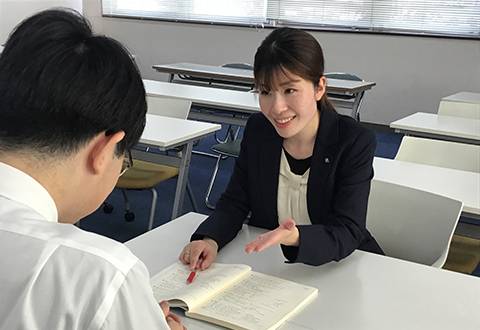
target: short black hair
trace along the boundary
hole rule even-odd
[[[26,19],[17,26],[10,35],[0,56],[0,151],[16,151],[23,150],[50,154],[69,155],[75,152],[95,136],[102,132],[108,135],[124,130],[125,136],[117,146],[117,154],[121,154],[135,145],[143,132],[147,107],[145,97],[145,91],[140,74],[128,51],[120,43],[109,37],[94,35],[89,22],[76,11],[67,9],[53,9],[40,12]]]

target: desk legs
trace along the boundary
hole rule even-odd
[[[360,102],[362,97],[362,93],[356,93],[354,103],[353,101],[352,110],[351,116],[358,121],[360,121],[359,110]]]
[[[190,163],[193,145],[193,141],[191,141],[186,144],[181,152],[181,156],[179,169],[179,173],[177,181],[175,196],[171,220],[177,218],[182,210],[183,203],[185,195],[186,188],[188,177]]]

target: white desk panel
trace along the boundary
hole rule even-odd
[[[190,100],[195,103],[212,106],[218,108],[224,108],[238,110],[241,112],[252,113],[259,112],[258,94],[249,92],[222,89],[188,85],[163,82],[151,80],[143,80],[147,95],[152,96],[156,96]]]
[[[464,203],[463,210],[463,215],[480,218],[480,173],[471,172],[439,167],[416,163],[375,157],[374,160],[374,179],[388,182],[426,191],[461,201]]]
[[[165,117],[151,114],[147,114],[146,126],[139,142],[160,147],[162,149],[168,149],[180,144],[184,144],[189,141],[195,140],[221,129],[220,124],[215,124],[202,122],[169,117]]]
[[[397,131],[413,135],[426,136],[430,136],[447,140],[451,140],[469,143],[480,144],[480,120],[460,117],[446,116],[428,113],[417,112],[417,113],[411,115],[393,122],[389,126]]]
[[[193,63],[173,63],[171,64],[154,65],[153,68],[159,72],[167,73],[171,75],[171,80],[173,80],[173,75],[189,75],[209,79],[216,79],[241,83],[254,84],[254,75],[252,70],[248,70],[224,67],[220,66],[205,65]],[[354,94],[370,89],[377,84],[374,82],[354,81],[339,79],[327,79],[327,92],[347,93]]]
[[[456,102],[460,102],[471,103],[480,104],[480,93],[468,92],[460,92],[449,96],[443,97],[442,100],[447,101]]]
[[[285,260],[278,246],[258,254],[246,255],[243,251],[243,246],[264,230],[245,226],[238,236],[219,253],[218,261],[226,263],[243,263],[251,265],[254,270],[313,286],[319,289],[318,297],[298,314],[286,322],[280,329],[297,330],[315,329],[344,330],[348,329],[363,330],[386,330],[425,329],[448,330],[454,329],[471,330],[480,330],[480,279],[475,277],[360,251],[356,251],[341,262],[333,262],[317,267],[300,264],[284,264]],[[190,213],[125,243],[146,265],[152,276],[178,259],[179,252],[188,241],[192,232],[206,216]],[[182,318],[190,329],[217,329],[219,328],[196,320]]]

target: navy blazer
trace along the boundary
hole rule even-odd
[[[290,262],[300,262],[313,265],[319,265],[333,260],[337,261],[347,256],[357,248],[376,253],[384,253],[367,230],[365,225],[368,198],[373,171],[372,165],[376,143],[374,134],[349,117],[340,115],[330,109],[320,112],[320,123],[314,147],[307,186],[307,198],[308,212],[312,225],[299,225],[300,243],[298,247],[281,246],[283,253]],[[193,235],[192,240],[209,237],[215,240],[221,248],[233,239],[241,228],[249,212],[252,212],[248,224],[268,229],[275,229],[279,224],[277,209],[277,196],[280,161],[283,140],[261,112],[250,117],[245,128],[240,155],[235,164],[234,170],[227,188],[217,203],[215,211],[201,224]]]

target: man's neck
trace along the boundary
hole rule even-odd
[[[69,213],[64,211],[66,208],[65,206],[72,203],[67,202],[71,199],[66,188],[70,182],[74,182],[68,168],[69,159],[60,161],[50,160],[46,160],[41,157],[37,157],[23,153],[8,153],[2,152],[0,155],[0,161],[17,169],[25,173],[30,176],[42,185],[50,195],[54,201],[57,208],[59,222],[64,222],[73,223],[72,217]]]

